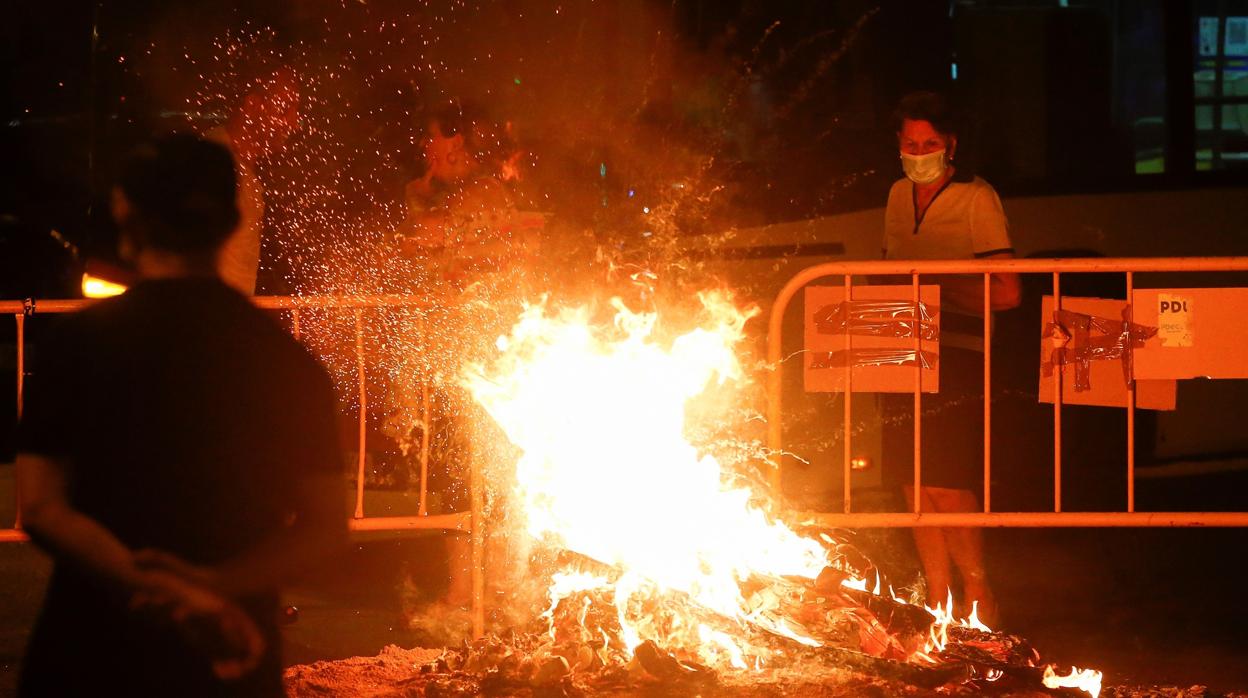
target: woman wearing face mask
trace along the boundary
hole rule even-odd
[[[933,92],[916,92],[903,97],[894,115],[903,174],[890,190],[885,217],[884,258],[889,259],[949,259],[1013,257],[1007,222],[998,194],[986,181],[955,165],[959,133],[953,110],[943,97]],[[941,286],[940,393],[923,397],[921,506],[923,512],[962,512],[982,510],[977,492],[982,490],[983,444],[983,287],[982,276],[944,276],[922,279]],[[954,589],[953,569],[957,567],[964,613],[978,600],[980,618],[991,625],[996,619],[996,605],[984,570],[982,532],[976,528],[916,528],[912,530],[928,582],[929,605],[943,603],[948,589]],[[909,506],[913,509],[913,397],[908,395],[885,395],[884,474],[887,481],[902,488]],[[1022,290],[1017,274],[996,274],[992,279],[989,304],[994,312],[1018,306]]]

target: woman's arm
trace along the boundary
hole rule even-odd
[[[983,309],[983,283],[981,275],[950,275],[942,278],[942,291],[945,295],[945,301],[965,311],[981,314]],[[991,311],[1001,311],[1016,308],[1021,302],[1021,283],[1018,273],[993,273],[989,288],[989,302]],[[1015,257],[1010,251],[984,256],[983,259],[1007,259]]]

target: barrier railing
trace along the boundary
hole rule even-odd
[[[912,512],[855,512],[852,508],[851,465],[852,421],[851,400],[843,399],[844,443],[842,474],[844,492],[842,513],[809,513],[809,519],[832,527],[902,527],[925,526],[1013,527],[1101,527],[1248,526],[1248,512],[1139,512],[1135,510],[1135,420],[1136,398],[1134,382],[1128,381],[1126,445],[1126,512],[1062,512],[1062,393],[1064,366],[1056,366],[1053,384],[1054,496],[1053,512],[993,512],[991,480],[992,368],[990,286],[994,274],[1052,274],[1054,310],[1061,310],[1061,275],[1073,273],[1124,273],[1128,303],[1134,294],[1135,273],[1196,272],[1248,272],[1248,257],[1124,258],[844,261],[821,264],[801,270],[781,289],[772,306],[768,329],[768,362],[774,368],[768,379],[768,446],[773,454],[784,454],[782,374],[783,323],[786,309],[795,294],[816,279],[841,276],[846,303],[852,300],[854,275],[910,276],[913,305],[919,307],[920,275],[982,274],[984,294],[983,430],[984,448],[983,477],[983,511],[962,513],[922,512],[922,498],[915,495]],[[922,361],[914,361],[914,485],[916,493],[921,483],[921,423]],[[853,361],[844,362],[844,395],[852,395]],[[780,462],[772,469],[774,491],[780,492]],[[914,331],[917,357],[922,333]],[[852,345],[851,333],[845,332],[847,351]]]
[[[365,352],[364,313],[367,309],[428,307],[424,301],[414,296],[390,294],[359,296],[258,296],[252,300],[260,309],[289,311],[293,335],[299,339],[301,330],[301,311],[317,309],[350,309],[354,316],[356,366],[358,379],[358,454],[354,512],[348,523],[351,531],[389,531],[444,530],[468,533],[472,539],[473,636],[480,637],[484,631],[484,566],[483,493],[479,463],[472,458],[469,481],[470,512],[436,515],[428,515],[429,429],[421,429],[419,515],[370,517],[365,515],[364,502],[368,413]],[[21,419],[26,371],[26,319],[35,314],[54,314],[74,312],[94,302],[90,300],[28,300],[0,301],[0,313],[14,315],[16,326],[16,394],[17,416]],[[13,528],[0,529],[0,542],[20,542],[28,539],[21,529],[21,511],[18,505]],[[422,381],[421,394],[422,418],[426,425],[430,423],[430,385]]]

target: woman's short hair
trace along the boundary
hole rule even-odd
[[[946,97],[939,93],[930,91],[917,91],[909,93],[902,97],[893,113],[893,125],[895,131],[900,131],[904,120],[928,121],[937,132],[947,137],[959,135],[961,126],[960,117],[955,108]]]
[[[118,183],[135,217],[132,232],[144,246],[185,255],[210,254],[216,252],[235,230],[240,222],[240,212],[236,201],[237,184],[233,157],[226,147],[191,134],[174,134],[159,138],[134,150],[123,164]]]

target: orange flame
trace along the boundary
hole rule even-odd
[[[550,604],[543,615],[556,641],[556,615],[577,621],[582,642],[595,645],[598,658],[607,662],[607,647],[628,657],[645,641],[686,651],[708,667],[760,670],[772,655],[742,630],[761,629],[816,648],[821,645],[782,609],[803,587],[786,578],[815,579],[830,563],[828,549],[770,517],[751,490],[732,484],[720,463],[686,439],[691,414],[717,407],[712,395],[746,383],[735,349],[753,312],[740,310],[721,294],[700,294],[704,317],[700,325],[666,343],[656,338],[657,314],[633,312],[616,298],[614,322],[606,327],[592,325],[589,307],[550,313],[544,303],[526,307],[509,335],[497,339],[498,354],[492,362],[467,366],[461,381],[519,449],[515,495],[529,536],[551,547],[574,552],[608,566],[609,572],[557,572],[547,585]],[[979,618],[977,602],[966,619],[955,616],[951,591],[944,603],[927,609],[933,619],[922,649],[907,650],[911,661],[935,664],[948,643],[950,625],[992,632]],[[1075,686],[1098,696],[1101,674],[1090,670],[1060,677],[1045,669],[1045,686]],[[877,572],[875,580],[845,579],[842,585],[880,596],[883,584]],[[745,597],[742,582],[764,582],[766,590]],[[591,614],[600,620],[608,612],[611,628],[586,626]],[[707,610],[719,619],[706,623]],[[887,595],[903,604],[890,587]]]
[[[95,299],[112,297],[124,293],[127,289],[126,285],[119,284],[106,279],[94,276],[88,273],[84,273],[82,277],[81,288],[84,297]]]
[[[759,509],[750,490],[728,485],[721,464],[686,440],[686,410],[711,387],[745,382],[735,351],[751,313],[741,311],[721,294],[701,294],[704,322],[665,345],[654,338],[657,314],[632,312],[616,299],[614,327],[594,328],[587,307],[550,314],[544,305],[528,306],[509,336],[498,339],[499,357],[488,367],[476,364],[465,371],[464,384],[523,453],[516,467],[518,496],[532,537],[612,566],[622,574],[611,585],[622,628],[618,641],[628,653],[647,639],[693,652],[706,664],[747,668],[757,656],[741,636],[686,622],[682,637],[658,636],[660,626],[644,616],[645,600],[679,591],[697,605],[742,625],[759,627],[814,647],[818,645],[793,621],[747,603],[740,584],[747,578],[815,577],[829,562],[823,545],[798,535]],[[605,578],[562,577],[552,581],[550,615],[561,599],[584,585],[607,585]]]
[[[1058,676],[1054,670],[1053,665],[1046,665],[1042,680],[1044,685],[1049,688],[1074,688],[1085,691],[1094,698],[1098,697],[1102,687],[1102,672],[1090,669],[1081,670],[1076,667],[1072,667],[1070,673],[1065,676]]]

